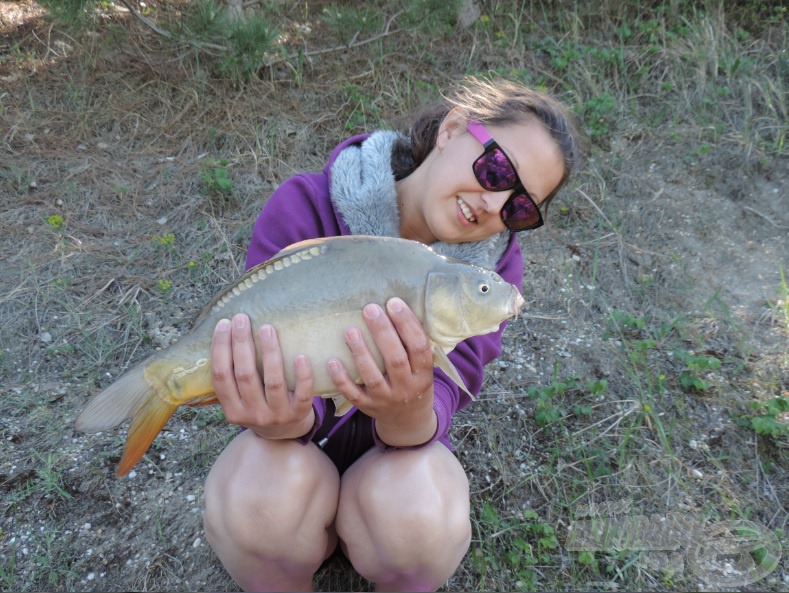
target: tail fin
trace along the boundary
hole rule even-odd
[[[142,363],[132,369],[91,400],[85,409],[76,420],[75,428],[83,432],[91,433],[109,429],[134,416],[136,412],[154,392],[144,375],[146,363]]]
[[[147,361],[132,369],[90,401],[85,409],[76,420],[75,428],[83,432],[96,432],[109,429],[130,418],[134,419],[130,427],[123,453],[122,458],[116,470],[116,476],[120,477],[128,473],[149,447],[153,440],[176,409],[177,404],[166,401],[158,395],[144,375],[149,363]]]
[[[135,412],[133,421],[129,429],[121,460],[116,469],[115,476],[120,477],[126,475],[141,458],[179,405],[163,400],[153,391],[140,408]]]

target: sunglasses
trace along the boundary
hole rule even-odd
[[[541,213],[536,203],[523,186],[511,161],[483,125],[479,121],[472,120],[467,123],[467,131],[484,146],[484,153],[474,161],[472,168],[476,178],[484,189],[495,192],[500,191],[515,190],[505,203],[500,212],[501,218],[507,228],[515,232],[539,228],[544,222]]]

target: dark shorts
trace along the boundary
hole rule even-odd
[[[348,414],[352,414],[337,431],[332,434],[325,443],[322,448],[336,466],[340,476],[368,450],[376,446],[373,437],[372,418],[354,409]],[[311,440],[320,447],[321,441],[327,437],[333,428],[342,418],[333,415],[333,406],[329,404],[323,422]]]

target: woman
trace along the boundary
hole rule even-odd
[[[283,361],[273,327],[251,328],[248,317],[240,315],[217,324],[211,356],[215,390],[228,420],[247,428],[220,455],[206,480],[206,537],[233,579],[245,590],[312,590],[314,573],[339,544],[358,572],[382,590],[436,590],[455,572],[470,544],[469,482],[447,438],[453,413],[469,404],[469,397],[433,365],[428,339],[412,311],[395,297],[385,307],[367,305],[363,318],[385,360],[386,373],[381,374],[357,328],[348,328],[345,337],[365,384],[361,387],[352,382],[339,360],[329,361],[329,371],[340,392],[355,406],[350,413],[336,419],[330,399],[313,398],[311,363],[304,357]],[[521,287],[523,259],[514,233],[542,225],[541,210],[562,187],[578,159],[577,134],[562,106],[548,97],[512,83],[469,79],[441,104],[417,117],[407,137],[386,130],[352,138],[337,146],[322,174],[295,175],[274,192],[257,220],[248,253],[247,268],[266,260],[288,245],[308,238],[353,234],[398,236],[423,242],[440,252],[496,270],[504,279]],[[483,383],[483,366],[500,354],[502,327],[497,333],[467,339],[449,355],[469,389],[476,394]],[[294,364],[298,383],[291,393],[284,382],[285,365]],[[257,370],[252,331],[259,331],[262,354],[262,378]]]

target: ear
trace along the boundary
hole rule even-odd
[[[448,113],[440,124],[436,141],[436,145],[439,149],[443,148],[450,139],[466,130],[467,119],[462,109],[456,106]]]

